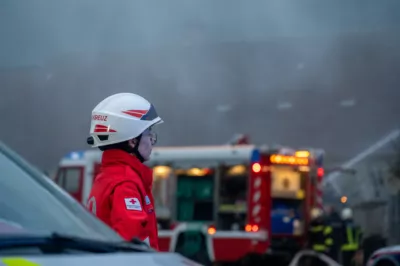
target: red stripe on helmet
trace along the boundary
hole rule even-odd
[[[131,116],[137,117],[138,118],[142,118],[144,114],[145,115],[148,111],[149,110],[128,110],[126,111],[122,111],[122,112]]]
[[[97,124],[96,126],[95,124],[94,132],[97,133],[112,132],[117,132],[116,130],[112,129],[108,126],[104,126],[104,125]]]

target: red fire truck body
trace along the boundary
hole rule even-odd
[[[261,256],[291,248],[298,249],[302,247],[309,219],[308,215],[311,208],[322,204],[319,186],[322,181],[323,169],[320,151],[310,149],[306,150],[276,149],[251,145],[221,146],[169,147],[155,148],[148,164],[154,171],[153,193],[160,227],[159,234],[159,246],[162,251],[176,251],[195,259],[202,251],[209,261],[226,262],[239,260],[251,254],[257,254]],[[101,155],[99,151],[74,152],[62,159],[55,181],[78,200],[85,204],[94,178],[98,171]]]

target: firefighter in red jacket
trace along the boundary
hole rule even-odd
[[[87,208],[100,219],[111,227],[129,242],[134,238],[138,238],[148,244],[153,248],[158,249],[158,231],[152,191],[153,171],[142,163],[150,158],[152,148],[156,141],[156,136],[152,131],[152,127],[163,122],[150,102],[138,95],[130,93],[119,93],[106,98],[93,109],[91,122],[90,135],[87,142],[93,147],[97,147],[103,151],[100,173],[95,178],[87,204]]]

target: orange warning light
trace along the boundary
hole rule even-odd
[[[277,164],[296,165],[308,165],[309,163],[309,159],[307,158],[298,157],[294,156],[288,156],[284,155],[274,154],[275,155],[271,155],[270,159],[271,163]]]
[[[343,204],[347,202],[347,197],[346,196],[342,196],[341,199],[341,203],[343,203]]]
[[[247,232],[251,232],[252,228],[253,227],[249,224],[248,223],[245,227],[245,231]]]
[[[214,235],[216,233],[216,229],[213,227],[209,227],[207,231],[209,235]]]

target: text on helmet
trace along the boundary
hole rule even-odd
[[[108,116],[102,115],[93,115],[92,118],[92,120],[101,121],[107,121]]]

